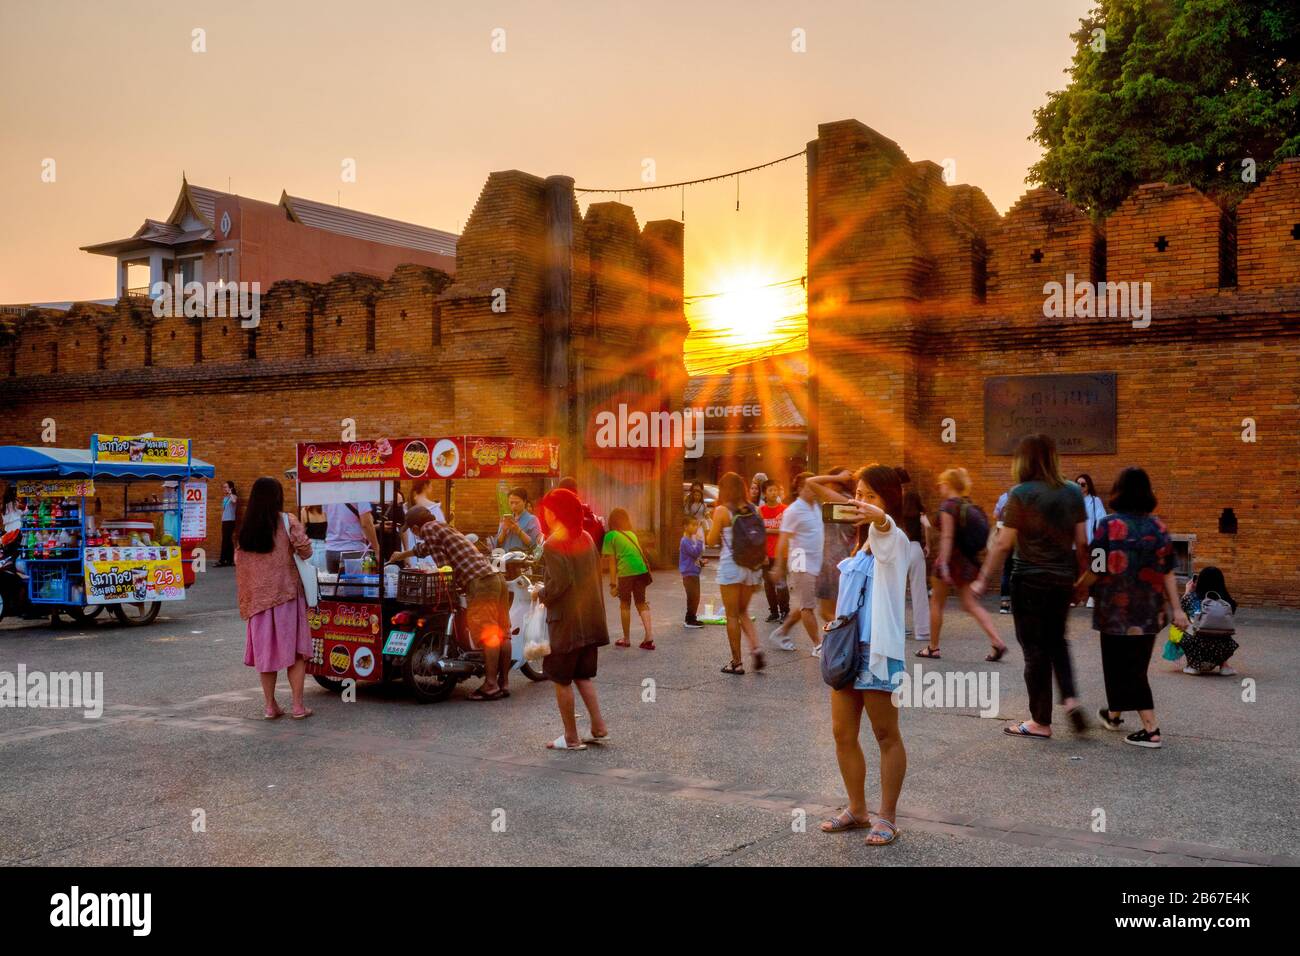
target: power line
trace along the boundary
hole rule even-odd
[[[677,188],[725,179],[753,172],[797,158],[806,154],[806,149],[787,156],[748,168],[698,179],[667,184],[628,188],[602,189],[604,188],[574,187],[575,193],[589,193],[622,194]]]
[[[683,296],[683,305],[703,300],[722,296],[743,294],[747,292],[756,291],[764,289],[791,286],[797,284],[804,286],[807,276],[800,276],[759,286],[748,287],[744,289],[728,290]]]

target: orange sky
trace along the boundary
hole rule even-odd
[[[912,159],[957,160],[957,181],[980,185],[1001,212],[1018,199],[1037,149],[1025,140],[1046,91],[1062,87],[1073,45],[1068,37],[1090,0],[913,0],[901,3],[860,0],[639,2],[382,2],[177,2],[44,0],[0,7],[0,210],[0,303],[102,298],[113,295],[114,262],[78,251],[78,246],[128,235],[145,218],[168,215],[184,169],[192,182],[275,202],[282,190],[404,220],[458,231],[490,170],[572,174],[580,186],[638,186],[644,158],[654,158],[660,183],[711,175],[794,153],[815,135],[817,123],[855,117],[897,141]],[[805,184],[801,159],[743,179],[738,214],[733,180],[691,189],[686,196],[686,292],[711,292],[739,272],[782,280],[805,271]],[[639,220],[680,217],[681,198],[674,190],[632,198]],[[808,53],[790,51],[793,29],[806,30]],[[206,30],[207,53],[191,52],[193,28]],[[340,182],[341,163],[356,159],[357,182]],[[491,31],[505,28],[506,52],[491,52]],[[41,182],[42,161],[56,160],[56,183]]]

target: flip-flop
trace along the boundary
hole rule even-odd
[[[933,650],[928,646],[917,651],[914,656],[927,659],[941,659],[941,653],[937,650]]]
[[[313,715],[314,711],[309,708],[304,708],[303,713],[293,712],[291,715],[293,719],[298,720],[305,719]]]
[[[265,708],[263,718],[265,720],[273,720],[278,719],[284,716],[284,711],[277,707],[274,713],[267,712]]]
[[[1003,728],[1003,733],[1009,736],[1042,739],[1051,739],[1051,735],[1033,733],[1028,731],[1025,723],[1021,722],[1013,727],[1007,726]]]
[[[584,742],[574,746],[568,745],[563,733],[554,741],[546,745],[548,749],[557,750],[584,750],[588,748]]]
[[[608,732],[604,735],[598,736],[592,735],[584,739],[584,743],[588,744],[601,745],[608,743],[610,740],[611,736]]]
[[[484,694],[479,688],[467,695],[467,699],[473,701],[494,701],[503,699],[508,696],[508,692],[504,691],[500,687],[496,691]]]
[[[614,646],[619,647],[630,647],[630,640],[619,640],[614,642]]]
[[[639,646],[640,649],[647,650],[656,650],[655,645],[653,641],[643,641]]]
[[[867,821],[859,820],[846,809],[821,824],[819,828],[821,832],[829,834],[845,832],[858,829],[870,829],[872,825],[869,812]]]
[[[887,846],[896,840],[899,832],[895,824],[883,818],[877,818],[872,825],[864,843],[868,846]],[[887,837],[887,839],[873,839],[873,836]]]

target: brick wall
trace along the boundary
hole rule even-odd
[[[336,275],[327,282],[284,281],[263,292],[260,327],[245,331],[237,318],[155,319],[145,302],[125,299],[110,307],[78,303],[67,312],[7,306],[0,316],[0,443],[40,445],[43,420],[55,418],[59,446],[86,448],[93,432],[193,437],[196,456],[215,464],[218,480],[232,478],[245,492],[258,475],[280,476],[293,465],[296,441],[338,437],[343,417],[355,419],[357,436],[454,433],[543,435],[546,423],[541,383],[545,239],[544,180],[518,171],[491,173],[459,241],[455,278],[427,265],[401,264],[386,278],[357,274]],[[577,409],[576,376],[583,364],[619,377],[653,368],[655,375],[628,377],[628,388],[653,389],[678,408],[684,383],[680,223],[653,222],[640,229],[630,208],[604,203],[584,223],[575,203],[569,405]],[[454,494],[458,525],[469,531],[496,528],[496,482],[461,481]],[[645,487],[624,489],[629,497],[660,503],[680,498],[681,460],[678,454],[648,473]],[[639,508],[652,547],[676,542],[679,509]],[[581,451],[583,430],[575,410],[561,435],[568,468],[585,484],[592,475]],[[219,530],[219,492],[213,485],[208,527]],[[587,266],[593,254],[614,265],[593,278]],[[506,310],[492,311],[493,289],[506,290]],[[536,481],[523,483],[535,495],[543,490]]]
[[[1295,570],[1300,564],[1300,196],[1300,159],[1283,162],[1234,209],[1225,209],[1189,186],[1158,184],[1140,187],[1114,214],[1097,223],[1050,189],[1032,189],[1002,218],[974,186],[945,186],[934,163],[912,163],[895,144],[855,120],[821,125],[809,153],[809,323],[813,452],[820,466],[877,461],[906,465],[932,507],[936,475],[947,466],[965,466],[976,480],[972,497],[989,511],[1010,480],[1011,458],[984,454],[983,382],[992,376],[1115,371],[1118,385],[1117,454],[1066,457],[1063,465],[1071,478],[1085,471],[1105,490],[1124,466],[1137,463],[1151,472],[1162,514],[1174,532],[1195,535],[1195,563],[1223,566],[1235,594],[1255,602],[1296,605]],[[1127,318],[1044,318],[1044,283],[1065,281],[1068,272],[1078,281],[1151,282],[1152,324],[1136,330]],[[1240,521],[1236,535],[1218,533],[1219,514],[1231,506]],[[1241,441],[1246,417],[1256,424],[1257,442]],[[956,442],[941,441],[944,419],[955,424]]]

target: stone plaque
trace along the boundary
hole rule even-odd
[[[1044,433],[1054,437],[1061,455],[1096,454],[1114,454],[1116,450],[1117,409],[1116,374],[1111,373],[997,377],[986,379],[984,400],[985,450],[986,455],[1012,455],[1020,438],[1027,434]]]

